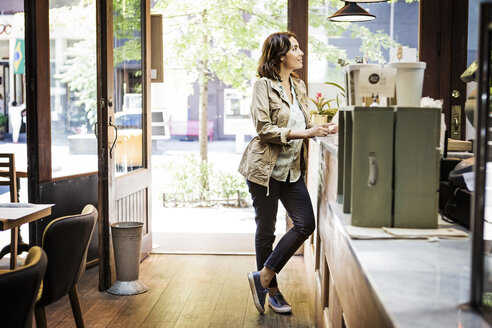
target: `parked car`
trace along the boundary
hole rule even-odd
[[[128,110],[115,113],[115,124],[118,129],[142,129],[142,109],[131,109],[133,110]]]

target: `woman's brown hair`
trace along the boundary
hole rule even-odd
[[[262,53],[258,67],[258,73],[259,77],[267,77],[271,79],[276,79],[281,80],[280,75],[280,70],[281,58],[285,56],[290,49],[291,44],[289,39],[292,37],[297,39],[296,34],[286,31],[288,32],[276,32],[267,37],[262,48]],[[291,73],[294,77],[298,78],[297,74]]]

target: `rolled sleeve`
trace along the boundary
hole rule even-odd
[[[280,128],[281,132],[281,144],[285,146],[289,146],[291,145],[287,142],[289,141],[288,138],[289,132],[292,130],[289,128]]]

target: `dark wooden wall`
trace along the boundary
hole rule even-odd
[[[449,131],[451,106],[461,106],[462,116],[461,124],[462,140],[465,135],[465,127],[464,104],[466,100],[466,84],[460,79],[460,75],[465,71],[467,60],[468,0],[420,0],[419,55],[419,60],[427,63],[424,80],[423,95],[436,99],[442,99],[444,103],[443,107],[446,118],[446,122]],[[451,96],[453,90],[457,90],[461,94],[457,99]]]
[[[300,49],[304,52],[303,61],[303,68],[297,71],[301,79],[305,82],[306,86],[308,85],[308,24],[309,0],[288,0],[288,30],[296,34],[299,43]]]

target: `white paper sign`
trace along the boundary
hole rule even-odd
[[[403,47],[402,50],[402,58],[400,59],[397,58],[398,48],[391,48],[390,51],[390,62],[416,62],[418,61],[417,50],[416,48],[411,48]]]
[[[359,89],[358,95],[361,97],[370,97],[374,96],[385,97],[393,97],[395,92],[395,88],[396,76],[397,70],[389,68],[375,69],[369,68],[360,69],[359,77],[359,81],[358,85]]]

